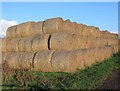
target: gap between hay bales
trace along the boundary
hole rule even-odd
[[[48,48],[50,51],[50,44],[51,34],[48,39]]]
[[[4,70],[4,74],[6,73],[7,75],[3,75],[4,79],[6,79],[6,83],[3,82],[4,85],[2,86],[4,90],[5,89],[21,89],[19,88],[26,89],[60,89],[88,89],[92,90],[98,88],[111,73],[115,70],[120,68],[118,65],[120,62],[120,52],[117,52],[119,53],[112,55],[114,56],[106,60],[95,64],[90,67],[87,68],[83,70],[77,70],[77,71],[73,73],[59,72],[38,72],[26,70],[16,70],[10,71]],[[5,76],[7,77],[4,77]]]
[[[31,64],[33,70],[34,68],[34,60],[37,52],[35,52],[35,53],[32,60],[32,66]]]

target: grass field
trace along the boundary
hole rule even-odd
[[[2,89],[21,89],[19,88],[26,89],[94,89],[98,87],[112,72],[112,71],[117,69],[119,68],[118,65],[120,62],[120,52],[117,52],[119,53],[112,55],[114,56],[102,62],[98,63],[95,64],[90,67],[87,68],[83,70],[77,70],[77,71],[73,73],[57,72],[38,72],[31,71],[25,70],[18,70],[10,71],[8,70],[3,73],[3,82]]]

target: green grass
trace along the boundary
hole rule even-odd
[[[14,89],[18,88],[31,89],[94,89],[98,87],[108,76],[109,75],[111,74],[113,70],[115,70],[119,68],[118,65],[120,62],[120,52],[117,52],[119,53],[112,55],[114,56],[102,62],[98,63],[95,64],[90,67],[87,68],[83,70],[77,70],[77,71],[73,73],[57,72],[37,72],[25,70],[20,70],[10,71],[6,74],[10,76],[4,79],[7,79],[6,83],[4,83],[3,89]]]

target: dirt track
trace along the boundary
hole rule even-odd
[[[118,90],[119,89],[120,91],[120,69],[113,71],[111,75],[104,81],[102,85],[97,88],[96,90],[101,89],[111,89]]]

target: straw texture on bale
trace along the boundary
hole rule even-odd
[[[32,51],[32,42],[35,37],[27,37],[25,38],[21,38],[19,42],[18,47],[20,52],[24,52],[29,51],[27,52]]]
[[[95,39],[96,47],[100,47],[101,46],[100,41],[100,37],[96,38]]]
[[[6,58],[5,53],[6,52],[2,52],[2,64],[5,63]]]
[[[100,49],[100,47],[97,47],[93,50],[95,50],[95,62],[97,62],[101,61],[101,54],[102,56]]]
[[[100,37],[100,33],[99,28],[92,26],[87,26],[88,28],[89,36],[96,37]]]
[[[12,44],[8,46],[10,47],[9,51],[12,52],[14,51],[17,52],[19,51],[18,45],[20,40],[20,38],[13,38],[15,39],[10,39],[12,40],[8,41],[8,45],[10,41],[10,44]]]
[[[35,31],[31,31],[31,35],[39,35],[43,34],[43,27],[42,29],[43,25],[43,22],[41,20],[40,22],[36,22],[33,26],[33,30]]]
[[[3,42],[3,38],[0,38],[0,54],[3,50],[2,48]]]
[[[72,38],[76,41],[72,41],[76,43],[74,45],[76,46],[74,46],[76,51],[76,49],[86,49],[90,48],[97,47],[96,37],[95,39],[95,37],[87,36],[83,36],[76,35],[72,36],[75,38]]]
[[[73,33],[72,29],[73,27],[73,25],[71,21],[70,20],[66,20],[64,23],[64,31],[71,33]]]
[[[78,68],[76,69],[84,69],[85,67],[83,61],[84,63],[83,57],[84,59],[84,56],[82,52],[82,50],[76,50],[75,49],[74,54],[76,58],[75,62],[74,62],[76,67]]]
[[[88,28],[87,25],[82,24],[78,24],[77,26],[77,30],[79,30],[75,33],[82,36],[89,36],[89,32],[87,28]]]
[[[87,47],[85,48],[90,48],[97,47],[97,45],[96,38],[94,37],[89,36],[87,37],[86,38],[86,45]]]
[[[101,36],[100,41],[100,46],[104,46],[108,45],[106,38],[102,38]]]
[[[105,53],[104,51],[105,55],[105,59],[107,59],[111,57],[112,55],[111,47],[110,46],[106,46],[108,47],[105,47]]]
[[[18,47],[20,52],[26,51],[25,43],[26,41],[26,37],[25,39],[21,39],[19,42]]]
[[[103,47],[99,47],[99,55],[97,56],[100,56],[100,61],[103,61],[105,58],[106,52],[105,54],[106,48],[104,45]]]
[[[19,64],[18,61],[20,55],[21,54],[17,53],[6,52],[3,57],[3,61],[2,59],[3,63],[7,63],[8,67],[11,69],[16,69],[17,68]],[[3,64],[3,66],[4,66],[4,65]]]
[[[78,24],[76,22],[72,22],[72,31],[71,29],[72,34],[76,34],[76,33],[78,30]]]
[[[114,53],[118,52],[118,45],[111,45],[112,51],[112,53]]]
[[[110,36],[110,31],[109,33],[106,29],[106,31],[100,31],[100,36],[103,38],[109,38]]]
[[[89,60],[91,61],[91,65],[94,64],[96,59],[95,58],[95,48],[92,48],[88,49],[89,51],[88,50],[89,54]]]
[[[74,46],[75,46],[75,42],[73,36],[70,34],[66,32],[55,32],[57,33],[53,33],[51,36],[50,41],[50,49],[55,50],[73,50]]]
[[[34,59],[34,64],[33,62],[34,66],[34,70],[37,71],[47,72],[51,72],[52,70],[52,66],[51,61],[52,55],[54,52],[54,50],[43,50],[45,51],[41,51],[37,52]]]
[[[81,52],[82,50],[83,60],[84,67],[87,67],[91,65],[91,59],[90,61],[89,56],[90,54],[89,49],[82,49]]]
[[[101,47],[95,48],[95,56],[96,60],[94,61],[98,62],[102,61],[110,57],[111,57],[112,53],[111,47],[107,46],[105,46]]]
[[[2,52],[8,51],[6,50],[6,46],[7,42],[5,40],[7,39],[3,38],[2,39]]]
[[[118,34],[110,33],[110,38],[113,39],[118,39]]]
[[[19,65],[18,63],[18,68],[23,69],[30,69],[28,70],[32,69],[33,65],[33,59],[35,52],[21,52],[19,57],[18,60]]]
[[[36,32],[34,27],[36,23],[34,22],[27,22],[17,25],[16,32],[16,36],[19,37],[24,37],[34,35]]]
[[[53,71],[56,72],[71,72],[75,71],[77,67],[75,66],[76,58],[74,54],[72,53],[74,52],[63,50],[59,51],[55,51],[53,54],[52,59],[51,63],[52,62]]]
[[[76,33],[82,36],[84,36],[84,25],[83,24],[79,24],[77,25],[78,31],[76,31]]]
[[[86,45],[87,40],[85,36],[82,36],[82,37],[78,35],[74,35],[73,37],[75,38],[72,38],[76,41],[72,41],[76,43],[74,45],[76,46],[73,46],[77,49],[83,49],[87,48],[87,43]]]
[[[48,46],[49,44],[48,43],[50,35],[48,34],[42,34],[44,35],[37,36],[37,37],[33,39],[32,44],[32,51],[37,51],[44,50],[48,50]]]
[[[11,42],[12,39],[9,38],[5,38],[3,41],[3,45],[2,46],[4,51],[6,52],[6,51],[10,52],[11,50],[11,46],[9,45],[12,45]]]
[[[13,25],[15,26],[12,26],[7,29],[6,36],[8,38],[15,38],[16,36],[16,31],[17,25]]]
[[[63,31],[64,27],[64,22],[62,18],[50,18],[52,19],[48,19],[43,22],[43,30],[45,34],[47,33],[48,34],[55,33],[53,32]]]

